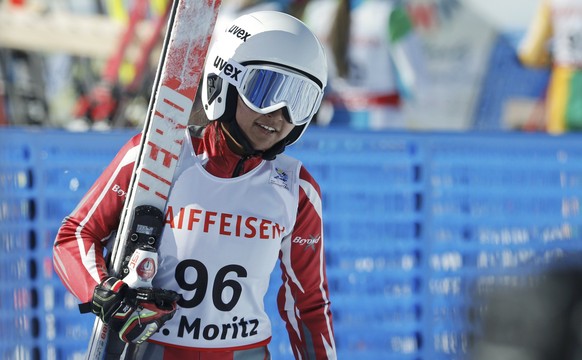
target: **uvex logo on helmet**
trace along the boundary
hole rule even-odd
[[[216,56],[213,65],[218,70],[220,77],[226,80],[230,83],[236,86],[239,86],[243,75],[245,70],[244,66],[241,65],[231,60],[226,60],[219,56]]]
[[[252,35],[251,34],[245,30],[237,26],[238,25],[232,25],[227,31],[227,32],[232,34],[243,41],[244,42],[246,42],[248,37]]]

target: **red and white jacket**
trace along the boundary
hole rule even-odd
[[[283,282],[279,291],[277,301],[281,316],[286,324],[293,352],[297,359],[336,359],[336,354],[325,266],[321,198],[319,186],[299,161],[282,154],[270,161],[255,157],[245,160],[241,176],[231,177],[241,157],[230,150],[217,121],[205,128],[201,139],[187,134],[168,201],[164,231],[159,250],[159,268],[153,286],[175,290],[182,295],[176,315],[150,341],[169,347],[195,351],[234,351],[264,346],[272,339],[270,321],[264,310],[263,299],[268,287],[270,274],[279,258]],[[138,150],[140,135],[136,135],[123,147],[70,215],[65,218],[54,243],[54,267],[66,288],[82,302],[90,301],[96,284],[108,276],[103,251],[118,229],[119,220]]]

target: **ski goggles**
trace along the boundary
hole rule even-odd
[[[247,106],[257,113],[266,114],[285,107],[289,116],[288,120],[294,125],[302,125],[308,123],[318,110],[323,96],[323,91],[319,85],[304,75],[278,67],[267,65],[246,65],[243,77],[237,87],[239,94]]]

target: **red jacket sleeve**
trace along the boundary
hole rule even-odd
[[[291,236],[284,239],[280,256],[282,272],[283,284],[278,293],[278,305],[280,313],[286,325],[295,358],[308,359],[336,359],[336,353],[325,264],[321,196],[319,186],[303,166],[300,172],[300,193],[297,220]]]
[[[103,252],[108,240],[113,236],[119,226],[119,220],[125,199],[139,147],[140,135],[137,135],[122,147],[115,157],[85,195],[78,205],[64,220],[56,236],[53,248],[53,257],[54,269],[67,289],[81,301],[86,302],[91,300],[94,288],[101,280],[107,276],[107,271]]]

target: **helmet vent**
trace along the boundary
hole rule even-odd
[[[219,104],[223,100],[217,95],[219,95],[222,89],[222,79],[216,74],[209,74],[207,78],[207,92],[208,104],[212,104],[214,100],[218,99]]]

